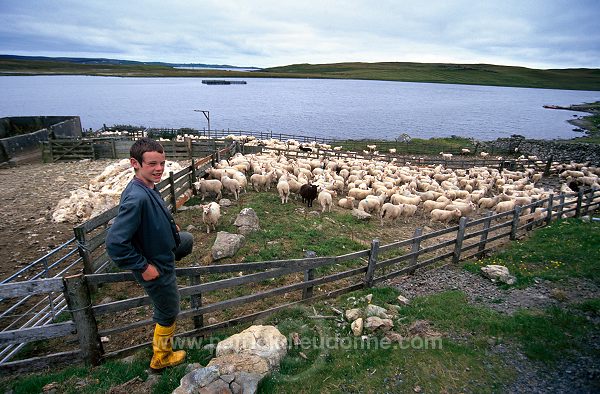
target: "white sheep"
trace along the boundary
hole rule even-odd
[[[287,180],[283,177],[282,176],[277,184],[277,188],[282,204],[288,203],[287,202],[290,194],[290,185]]]
[[[407,218],[414,216],[416,212],[418,207],[416,205],[408,204],[403,204],[403,208],[401,214],[405,219],[404,222],[407,223]]]
[[[462,203],[455,201],[448,205],[443,209],[451,211],[457,209],[461,211],[461,216],[466,216],[472,213],[476,208],[475,204],[471,202]]]
[[[355,198],[350,196],[348,196],[348,197],[340,199],[338,202],[338,205],[343,208],[348,209],[352,209],[354,208],[354,204]]]
[[[409,204],[418,206],[419,205],[421,201],[421,197],[419,196],[407,196],[398,194],[394,194],[390,197],[390,201],[394,204],[398,205],[399,204]]]
[[[515,207],[515,202],[514,200],[511,200],[507,201],[502,201],[497,204],[495,208],[495,212],[497,213],[501,213],[510,211],[514,209]]]
[[[234,195],[236,201],[238,200],[239,194],[241,190],[241,186],[239,182],[235,179],[233,179],[224,174],[221,179],[221,182],[224,188]]]
[[[331,213],[331,207],[333,203],[332,196],[335,192],[331,192],[327,190],[323,190],[319,193],[317,198],[322,208],[322,210],[323,214],[326,210]]]
[[[404,207],[404,204],[395,205],[391,203],[384,203],[380,211],[380,215],[381,225],[382,227],[384,224],[384,219],[388,219],[392,222],[396,221],[401,215]]]
[[[437,209],[444,209],[450,202],[450,200],[446,199],[446,201],[434,201],[430,200],[424,201],[423,206],[423,211],[426,213],[430,213],[432,210]]]
[[[380,211],[380,207],[381,207],[378,199],[369,199],[365,198],[365,199],[359,201],[357,209],[370,214],[377,213]]]
[[[499,200],[499,196],[492,197],[494,198],[484,197],[480,198],[478,202],[479,208],[484,209],[491,209],[495,207]]]
[[[250,178],[250,182],[254,188],[257,193],[262,189],[269,190],[272,182],[276,177],[275,171],[271,169],[271,171],[264,175],[260,174],[253,174]]]
[[[211,228],[216,231],[216,225],[220,217],[220,208],[219,204],[215,202],[212,202],[206,205],[202,205],[203,212],[202,215],[202,219],[203,223],[207,225],[207,234],[210,233]]]
[[[348,196],[354,197],[355,199],[360,200],[364,199],[365,198],[373,193],[372,189],[365,190],[358,188],[350,188],[348,192]]]
[[[222,190],[223,184],[217,179],[201,179],[193,184],[196,189],[202,196],[202,202],[208,193],[217,193],[217,200],[221,199],[222,195]]]
[[[461,211],[457,209],[450,211],[438,209],[431,210],[431,223],[435,222],[439,222],[447,224],[450,221],[461,217]]]

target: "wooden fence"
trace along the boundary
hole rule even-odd
[[[564,216],[578,217],[600,207],[600,191],[592,190],[586,194],[582,191],[575,195],[552,195],[547,198],[505,213],[493,214],[474,220],[463,217],[456,226],[425,234],[418,228],[412,238],[381,246],[378,240],[373,240],[370,248],[340,256],[180,268],[176,270],[177,276],[188,284],[180,288],[183,306],[178,320],[190,323],[192,328],[177,337],[198,337],[235,324],[244,323],[294,305],[337,296],[352,291],[369,287],[395,277],[447,260],[455,263],[461,260],[481,257],[504,240],[515,240],[538,225],[545,225]],[[0,285],[0,298],[18,297],[34,293],[65,292],[72,320],[43,327],[0,333],[0,345],[19,343],[26,341],[75,337],[79,349],[0,364],[0,371],[8,373],[42,368],[59,363],[85,362],[94,365],[105,359],[124,356],[151,343],[140,343],[124,349],[106,350],[100,340],[102,336],[116,335],[154,324],[149,318],[120,325],[114,317],[150,303],[149,297],[143,296],[103,303],[93,303],[91,295],[94,286],[134,282],[133,275],[129,272],[78,275],[63,278]],[[222,313],[254,303],[258,310],[208,325],[203,325],[206,314]],[[537,219],[523,210],[545,205],[547,213]],[[247,294],[227,294],[230,289],[245,289]],[[100,245],[100,238],[92,238],[85,245]],[[99,220],[83,229],[101,225]],[[277,280],[287,278],[283,285],[278,285]]]
[[[423,166],[434,165],[432,166],[442,165],[447,168],[460,169],[479,167],[497,168],[500,170],[504,169],[517,170],[532,166],[539,170],[543,170],[550,167],[552,160],[548,160],[546,163],[530,160],[500,159],[495,159],[479,158],[471,156],[456,156],[450,159],[443,158],[438,156],[434,157],[408,156],[395,153],[362,153],[329,149],[325,149],[317,147],[311,148],[311,151],[301,151],[294,147],[281,148],[247,144],[242,146],[241,150],[243,154],[260,153],[274,153],[278,155],[284,155],[289,158],[295,158],[316,159],[327,158],[348,160],[353,159],[377,160],[389,162],[393,161],[398,165],[414,165]]]
[[[436,146],[434,141],[428,142],[428,149],[425,153],[422,146],[414,146],[409,143],[403,143],[382,140],[377,142],[377,146],[386,151],[390,148],[398,149],[396,153],[372,152],[367,153],[350,150],[336,150],[317,148],[312,152],[317,157],[337,157],[388,160],[396,159],[400,163],[410,162],[415,165],[442,164],[446,165],[451,164],[457,168],[466,168],[470,165],[492,166],[496,167],[502,165],[514,169],[524,163],[519,161],[478,158],[472,155],[466,156],[455,150],[453,159],[445,159],[436,154],[441,149],[445,149],[445,145]],[[365,142],[356,140],[344,141],[332,139],[303,136],[280,133],[264,132],[219,130],[201,131],[189,129],[188,133],[203,139],[184,138],[184,141],[161,141],[169,158],[178,159],[190,159],[194,157],[203,157],[226,146],[236,137],[251,136],[261,140],[276,139],[283,142],[290,140],[294,140],[304,144],[316,142],[320,144],[337,145],[348,143],[353,146],[364,146]],[[116,137],[104,137],[72,139],[56,139],[42,142],[42,157],[45,162],[50,162],[108,158],[109,159],[128,158],[132,138],[139,138],[139,132],[130,136]],[[145,129],[143,133],[156,136],[163,135],[167,137],[173,137],[181,134],[181,130],[175,129]],[[245,152],[270,151],[285,151],[283,149],[247,146]],[[290,149],[285,149],[288,154],[302,156],[304,152]],[[430,157],[420,157],[424,155]]]
[[[55,139],[42,142],[42,157],[44,162],[73,161],[87,159],[112,159],[129,158],[129,151],[132,142],[130,138],[105,138],[65,139]],[[191,159],[195,157],[205,157],[231,144],[232,140],[197,140],[188,138],[181,142],[175,141],[161,141],[167,157],[173,160],[182,160]]]

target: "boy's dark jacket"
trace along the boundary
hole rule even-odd
[[[156,266],[161,276],[174,273],[175,265],[175,257],[173,252],[179,243],[179,237],[175,223],[171,214],[166,207],[158,191],[147,187],[139,179],[135,178],[127,185],[121,196],[119,211],[113,225],[109,228],[106,240],[106,248],[108,254],[120,269],[127,269],[139,272],[144,269],[147,263],[151,263]]]

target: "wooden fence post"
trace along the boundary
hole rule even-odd
[[[534,198],[532,198],[532,202],[533,204],[530,208],[530,214],[533,214],[538,206],[539,205],[539,201]],[[535,219],[529,219],[529,222],[526,228],[526,231],[531,231],[533,228]],[[533,218],[533,216],[529,216],[532,218]]]
[[[413,238],[411,246],[411,254],[415,253],[411,258],[409,262],[409,267],[417,264],[418,256],[419,256],[420,244],[422,239],[421,236],[423,232],[423,228],[416,228],[413,235]],[[409,270],[409,274],[413,274],[414,273],[414,269],[410,271]]]
[[[518,227],[519,222],[520,214],[522,210],[521,206],[515,206],[512,222],[510,237],[509,239],[512,241],[516,240],[516,238]]]
[[[547,211],[546,224],[548,225],[551,223],[552,219],[553,202],[554,198],[554,194],[550,194],[548,198],[549,198],[548,202]]]
[[[175,214],[177,210],[177,201],[176,197],[174,180],[174,176],[173,172],[169,172],[169,184],[170,198],[172,206],[172,213]]]
[[[544,178],[545,177],[548,177],[550,174],[551,165],[553,160],[553,156],[551,156],[548,160],[546,164],[545,169],[543,173]]]
[[[590,207],[593,201],[594,189],[590,189],[589,191],[585,209],[585,214],[587,215],[589,212]]]
[[[192,157],[191,162],[190,183],[190,186],[189,186],[191,190],[194,190],[194,186],[193,185],[196,180],[197,179],[196,174],[197,169],[196,168],[195,161]]]
[[[484,227],[483,229],[484,231],[481,236],[477,255],[476,253],[476,258],[482,258],[483,256],[486,245],[489,232],[490,224],[491,226],[492,217],[494,213],[490,211],[486,215],[486,217],[484,223],[483,222]]]
[[[88,248],[85,229],[83,225],[78,226],[73,228],[75,237],[77,241],[77,246],[79,255],[82,259],[83,265],[83,274],[93,274],[94,272],[93,261],[90,252]],[[97,290],[97,286],[93,286],[89,288],[91,292],[95,292]]]
[[[578,193],[578,196],[576,208],[576,212],[575,217],[579,218],[581,215],[581,209],[583,198],[583,191],[581,188]]]
[[[308,286],[310,287],[305,287],[303,290],[302,299],[307,299],[312,297],[313,295],[313,286]],[[309,281],[314,279],[314,269],[309,269],[304,271],[304,282]]]
[[[113,139],[111,139],[111,154],[113,159],[117,159],[118,158],[117,156],[116,145],[116,141],[113,137]]]
[[[565,194],[563,193],[560,194],[559,204],[558,215],[557,219],[561,219],[563,215],[564,206],[565,200]]]
[[[193,154],[192,139],[188,137],[185,138],[186,147],[188,158],[192,159],[193,158]]]
[[[467,217],[461,217],[459,221],[459,225],[453,257],[452,262],[454,264],[458,263],[460,259],[461,252],[466,226],[468,219]]]
[[[54,162],[54,147],[53,140],[50,139],[48,142],[50,157],[50,162]]]
[[[369,288],[367,287],[372,287],[375,270],[375,267],[377,262],[377,258],[379,247],[379,239],[374,239],[371,244],[371,248],[369,253],[369,257],[367,270],[366,275],[364,281],[364,287]]]
[[[202,307],[202,294],[198,293],[190,296],[190,304],[193,309],[196,309]],[[203,315],[197,315],[193,317],[194,326],[196,329],[204,327],[203,319]],[[201,279],[199,275],[190,276],[190,286],[199,285]]]
[[[103,351],[102,344],[99,337],[96,321],[93,314],[91,299],[85,276],[81,273],[76,275],[70,276],[64,278],[65,290],[65,294],[70,311],[77,330],[77,335],[83,358],[85,362],[95,366],[99,364]]]

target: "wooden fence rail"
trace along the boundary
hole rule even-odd
[[[177,276],[187,278],[189,285],[180,288],[181,298],[190,300],[190,307],[180,312],[179,319],[191,319],[194,328],[177,336],[204,336],[234,324],[244,323],[294,305],[337,296],[352,291],[368,287],[433,264],[447,260],[452,263],[481,256],[496,246],[493,242],[502,239],[516,239],[539,225],[544,225],[565,215],[577,217],[600,207],[600,191],[592,190],[587,195],[581,192],[576,195],[552,195],[546,198],[501,214],[489,214],[473,221],[462,217],[458,225],[425,234],[418,228],[412,238],[380,246],[378,240],[373,240],[371,248],[339,256],[180,268],[176,269]],[[147,296],[138,297],[95,305],[91,303],[90,288],[97,285],[133,281],[133,275],[127,272],[79,275],[60,279],[44,280],[0,285],[0,298],[18,297],[26,294],[65,291],[72,319],[70,321],[27,330],[15,330],[0,333],[0,345],[25,341],[69,337],[75,332],[79,349],[73,352],[59,353],[1,364],[0,372],[29,370],[46,367],[52,363],[84,361],[95,366],[104,359],[123,356],[151,343],[142,343],[107,353],[103,349],[100,337],[117,334],[153,324],[152,320],[146,319],[120,326],[98,329],[97,320],[104,315],[126,311],[150,303]],[[209,325],[203,325],[204,315],[296,292],[297,298],[265,309]],[[239,295],[206,303],[204,295],[221,290],[241,287],[250,290],[249,294]],[[547,213],[538,218],[522,213],[537,206],[549,208]],[[291,276],[291,280],[280,286],[264,286],[264,281]],[[206,275],[231,275],[223,278],[202,282]],[[87,225],[90,230],[105,223],[97,221]],[[327,285],[327,290],[315,291],[318,287]]]

